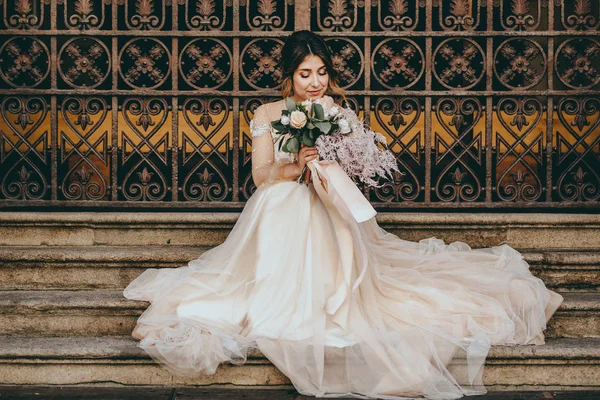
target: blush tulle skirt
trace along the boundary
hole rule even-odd
[[[128,285],[123,294],[130,299],[152,303],[139,319],[133,335],[141,340],[139,344],[151,357],[176,374],[191,376],[215,373],[221,362],[244,363],[249,349],[256,348],[287,376],[301,394],[323,397],[346,397],[400,399],[423,397],[434,399],[451,399],[485,393],[482,376],[485,360],[491,345],[543,344],[545,324],[563,301],[561,295],[547,289],[542,281],[531,274],[520,253],[507,245],[476,249],[463,242],[446,243],[434,237],[415,242],[407,241],[380,228],[374,218],[361,223],[343,218],[337,210],[321,198],[313,186],[284,181],[260,186],[250,198],[226,241],[179,268],[148,269]]]

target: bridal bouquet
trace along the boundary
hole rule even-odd
[[[369,186],[380,187],[374,179],[376,175],[383,177],[392,177],[391,170],[399,171],[395,157],[391,151],[379,148],[378,143],[386,145],[385,137],[380,133],[372,131],[354,112],[350,107],[340,108],[336,105],[325,111],[321,104],[307,100],[296,104],[289,96],[286,100],[286,110],[283,109],[281,118],[270,123],[280,136],[278,140],[279,150],[292,153],[298,153],[302,144],[306,146],[315,146],[321,160],[335,161],[354,182],[361,181]],[[303,172],[301,176],[306,183],[309,177]]]

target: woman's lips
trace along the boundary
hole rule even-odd
[[[316,90],[318,91],[309,91],[309,93],[314,94],[318,94],[322,91],[320,90]]]

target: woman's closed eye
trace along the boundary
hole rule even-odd
[[[310,75],[305,75],[307,76],[301,75],[302,78],[306,78],[305,79],[310,77]],[[327,75],[327,72],[323,73],[319,73],[319,75],[323,76]]]

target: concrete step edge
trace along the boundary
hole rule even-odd
[[[122,263],[145,262],[155,263],[166,262],[185,264],[213,247],[209,246],[181,246],[177,245],[129,246],[94,245],[78,246],[0,246],[0,262],[60,263],[75,262],[83,262],[95,263],[100,262],[117,264]],[[586,249],[566,251],[562,250],[554,250],[524,249],[519,250],[527,262],[535,267],[556,264],[575,266],[600,267],[600,249]]]
[[[69,359],[146,360],[150,358],[141,348],[137,347],[137,341],[131,337],[121,336],[86,337],[26,337],[0,336],[0,360],[55,359]],[[516,360],[547,359],[600,361],[600,338],[548,338],[545,345],[492,346],[487,359],[494,360]],[[249,354],[249,358],[256,359],[265,358],[260,352],[255,350]]]
[[[131,227],[153,224],[161,224],[168,228],[172,228],[179,225],[189,225],[197,228],[198,224],[234,224],[241,212],[85,212],[56,212],[52,213],[30,212],[11,212],[0,212],[0,226],[9,226],[26,227],[87,225],[91,226],[95,224],[111,226],[125,224]],[[445,212],[379,212],[377,216],[378,223],[387,224],[409,223],[415,225],[427,226],[442,223],[448,225],[464,225],[479,224],[521,226],[535,225],[540,227],[547,226],[576,226],[581,227],[585,225],[596,228],[600,228],[600,214],[560,213],[475,213],[471,212],[451,213]]]
[[[0,291],[0,314],[24,314],[36,312],[67,313],[79,312],[88,313],[95,310],[121,312],[132,312],[135,316],[148,307],[149,302],[129,300],[123,297],[122,290],[92,290],[70,291],[55,290],[51,291],[39,290],[16,290],[14,291]],[[600,292],[561,292],[565,300],[557,312],[561,313],[578,312],[591,312],[596,313],[600,312]]]

